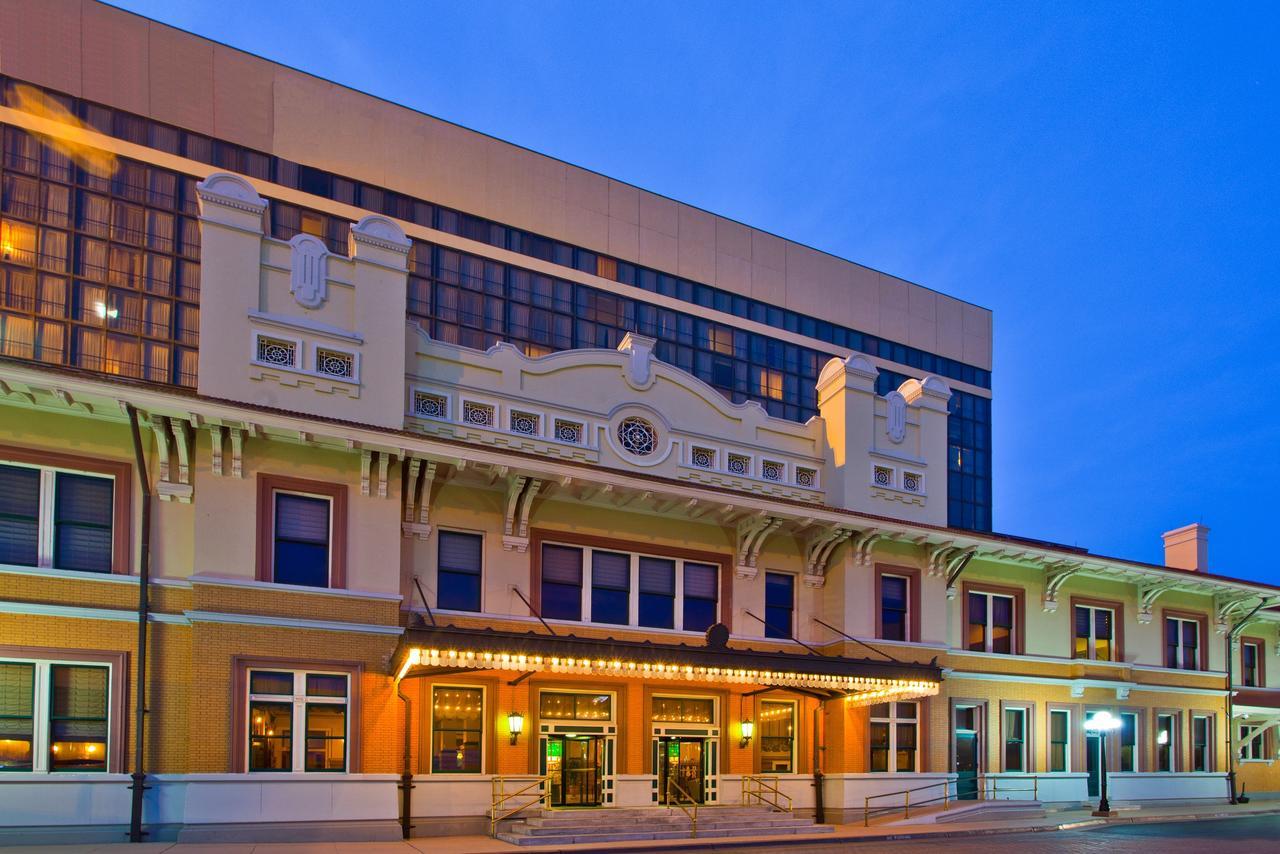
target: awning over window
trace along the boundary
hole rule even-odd
[[[406,630],[395,658],[397,678],[428,671],[495,670],[562,673],[657,680],[705,682],[803,688],[846,697],[853,703],[867,704],[937,695],[942,675],[937,665],[740,649],[718,643],[713,628],[708,645],[660,644],[644,641],[587,638],[442,626]]]

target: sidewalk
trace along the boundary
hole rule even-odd
[[[315,854],[488,854],[523,851],[550,854],[579,851],[640,852],[669,851],[706,852],[748,851],[765,848],[796,854],[831,850],[835,846],[867,842],[936,839],[999,834],[1093,829],[1107,825],[1191,821],[1252,815],[1280,814],[1280,799],[1232,806],[1226,804],[1157,806],[1122,810],[1120,815],[1107,819],[1093,817],[1089,809],[1062,810],[1037,818],[963,823],[863,826],[859,823],[838,825],[834,833],[785,836],[693,839],[572,845],[516,846],[484,836],[421,837],[402,842],[335,843],[162,843],[55,846],[15,846],[0,848],[0,854],[130,854]]]

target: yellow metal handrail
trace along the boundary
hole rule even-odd
[[[910,818],[910,799],[911,793],[934,789],[941,787],[942,791],[941,801],[943,810],[949,809],[951,779],[896,791],[876,794],[864,797],[864,826],[868,826],[871,812],[871,801],[880,798],[903,796],[904,800],[902,807],[904,813],[903,818]],[[896,805],[889,805],[884,807],[878,807],[876,812],[896,810]],[[924,799],[925,804],[936,802],[937,798]],[[921,801],[917,800],[917,806],[921,805]]]
[[[981,796],[983,800],[996,800],[995,795],[1001,792],[1024,792],[1031,791],[1033,800],[1038,800],[1038,775],[1015,776],[1011,777],[982,775],[978,779]],[[1029,781],[1031,786],[1000,786],[1000,782],[1014,782],[1016,781]],[[989,794],[987,786],[989,782],[990,788]]]
[[[691,838],[697,838],[697,824],[698,802],[672,777],[666,777],[666,801],[668,805],[674,805],[684,812],[691,822]],[[692,806],[692,810],[679,800],[672,801],[671,792],[672,787]]]
[[[776,777],[768,778],[763,776],[751,775],[744,775],[742,779],[742,796],[744,804],[748,803],[749,798],[755,798],[760,805],[767,804],[779,811],[790,813],[794,811],[792,797],[783,792],[779,787],[768,780],[781,781]],[[776,797],[772,800],[765,795],[766,790]],[[784,798],[786,802],[786,806],[781,805]]]
[[[538,776],[526,785],[511,793],[504,791],[509,778],[494,777],[491,784],[490,835],[496,836],[496,826],[500,821],[508,819],[536,804],[545,804],[550,790],[550,778],[546,776]],[[527,802],[510,809],[506,806],[509,801],[520,797],[532,798]]]

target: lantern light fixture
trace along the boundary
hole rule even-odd
[[[519,736],[523,731],[524,717],[520,712],[513,711],[508,714],[508,722],[510,735],[511,739],[510,743],[513,745],[517,744]]]
[[[750,719],[745,719],[740,723],[741,738],[740,747],[746,748],[752,740],[754,733],[754,722]]]

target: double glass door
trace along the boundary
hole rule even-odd
[[[603,738],[590,736],[549,736],[546,743],[546,767],[550,782],[551,805],[562,807],[585,806],[599,806],[602,801]]]
[[[659,738],[659,794],[662,803],[688,802],[705,803],[704,740],[699,738]]]

